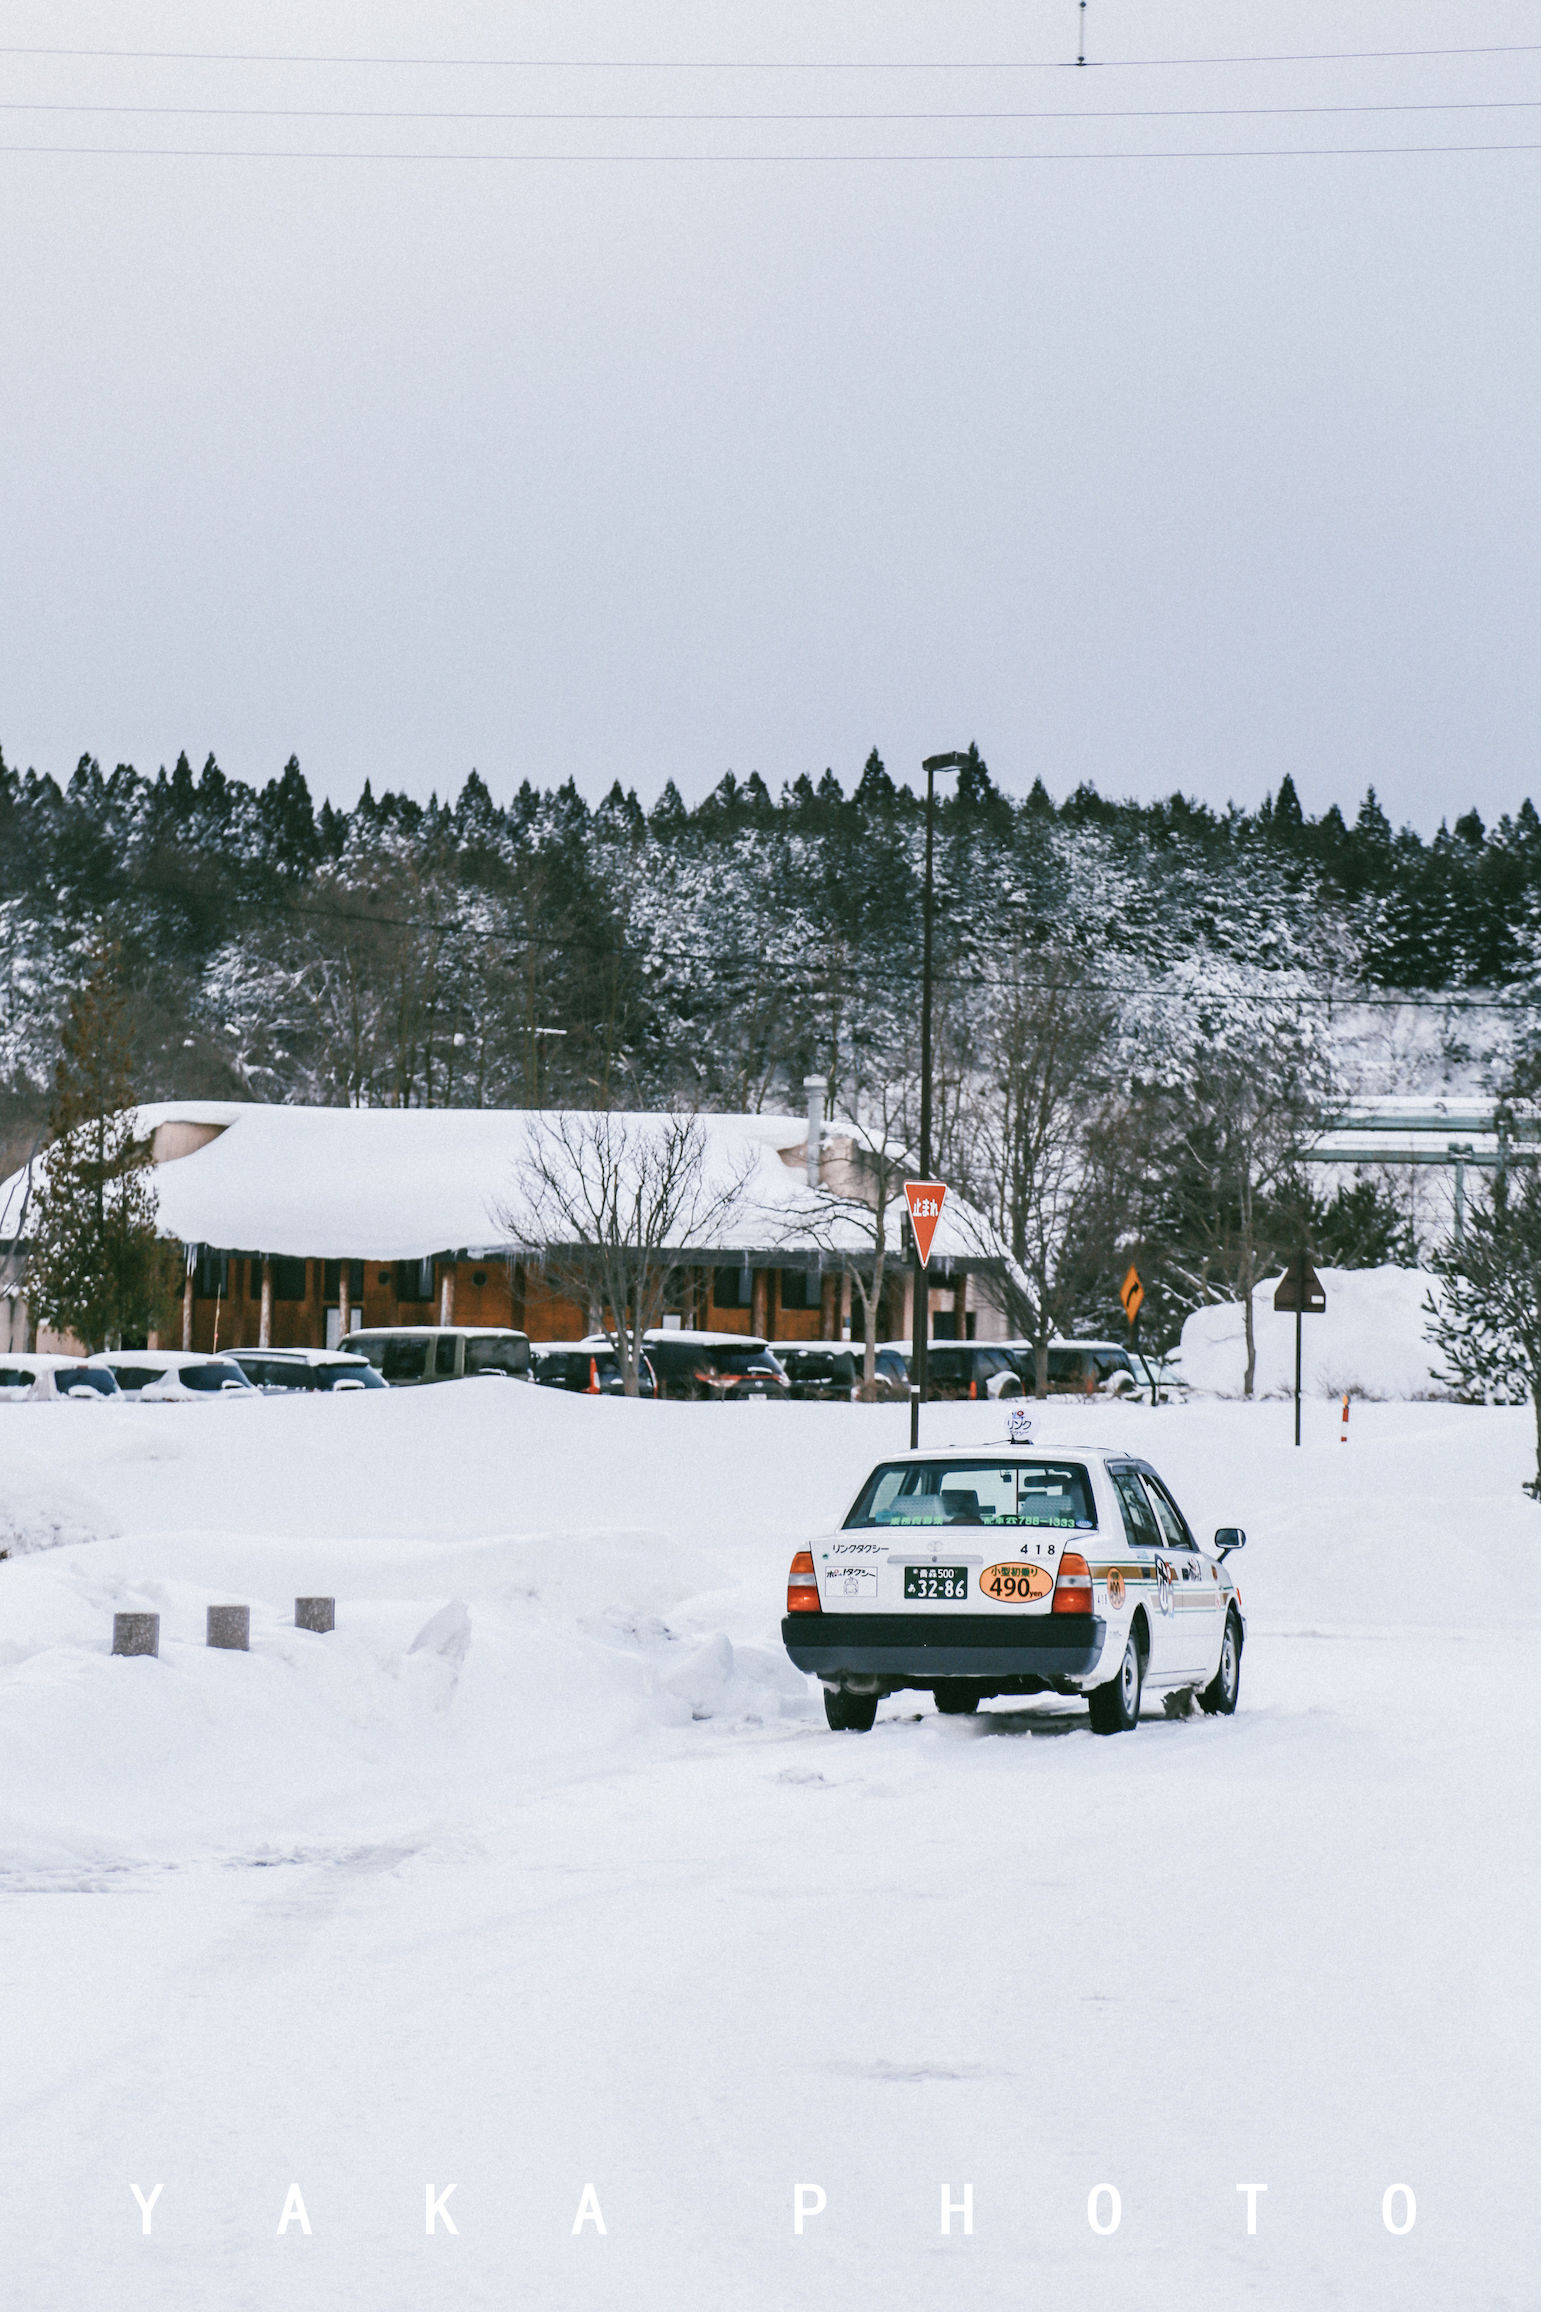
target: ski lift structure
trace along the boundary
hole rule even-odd
[[[1458,1250],[1464,1242],[1466,1176],[1468,1169],[1502,1172],[1510,1165],[1541,1158],[1541,1109],[1508,1107],[1489,1098],[1429,1098],[1425,1096],[1347,1101],[1337,1112],[1330,1127],[1300,1153],[1303,1162],[1371,1166],[1441,1166],[1452,1172],[1454,1195],[1454,1241]]]

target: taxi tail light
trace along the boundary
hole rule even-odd
[[[797,1552],[792,1561],[788,1576],[787,1603],[787,1614],[819,1612],[821,1607],[814,1564],[811,1552],[805,1549]]]
[[[1052,1612],[1056,1614],[1077,1614],[1090,1615],[1092,1611],[1092,1581],[1087,1560],[1080,1553],[1068,1550],[1062,1553],[1052,1601]]]

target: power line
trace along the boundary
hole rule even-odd
[[[0,143],[0,154],[17,156],[155,158],[417,164],[596,165],[871,165],[1133,163],[1154,161],[1245,160],[1529,154],[1541,151],[1541,142],[1509,142],[1317,147],[1153,148],[1124,150],[876,152],[867,151],[706,153],[679,151],[624,152],[376,151],[299,148],[162,147]]]
[[[151,117],[355,121],[568,123],[924,123],[1047,121],[1240,119],[1466,112],[1541,108],[1541,99],[1515,98],[1323,105],[1023,110],[784,111],[456,110],[123,104],[0,100],[0,113]]]
[[[0,56],[112,61],[144,61],[499,70],[778,72],[987,72],[1060,70],[1075,67],[1069,59],[924,60],[920,59],[863,60],[647,58],[456,57],[71,47],[30,44],[0,44]],[[1243,56],[1191,56],[1102,59],[1087,67],[1096,69],[1245,68],[1260,65],[1524,55],[1541,53],[1541,42],[1361,51],[1297,52]]]

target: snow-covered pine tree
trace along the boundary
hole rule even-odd
[[[1541,1169],[1528,1161],[1496,1176],[1491,1190],[1475,1199],[1466,1217],[1462,1246],[1449,1248],[1439,1265],[1443,1275],[1442,1298],[1426,1302],[1429,1336],[1443,1359],[1447,1377],[1464,1399],[1481,1403],[1533,1403],[1537,1434],[1537,1469],[1524,1490],[1541,1501]]]
[[[98,1350],[165,1323],[179,1279],[178,1249],[157,1236],[153,1173],[148,1146],[135,1138],[126,1011],[111,950],[99,951],[90,976],[73,998],[63,1030],[49,1121],[50,1139],[29,1224],[28,1298],[33,1318]]]

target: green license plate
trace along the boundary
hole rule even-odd
[[[967,1597],[968,1572],[965,1566],[927,1565],[904,1567],[903,1594],[905,1599],[944,1601],[956,1601]]]

